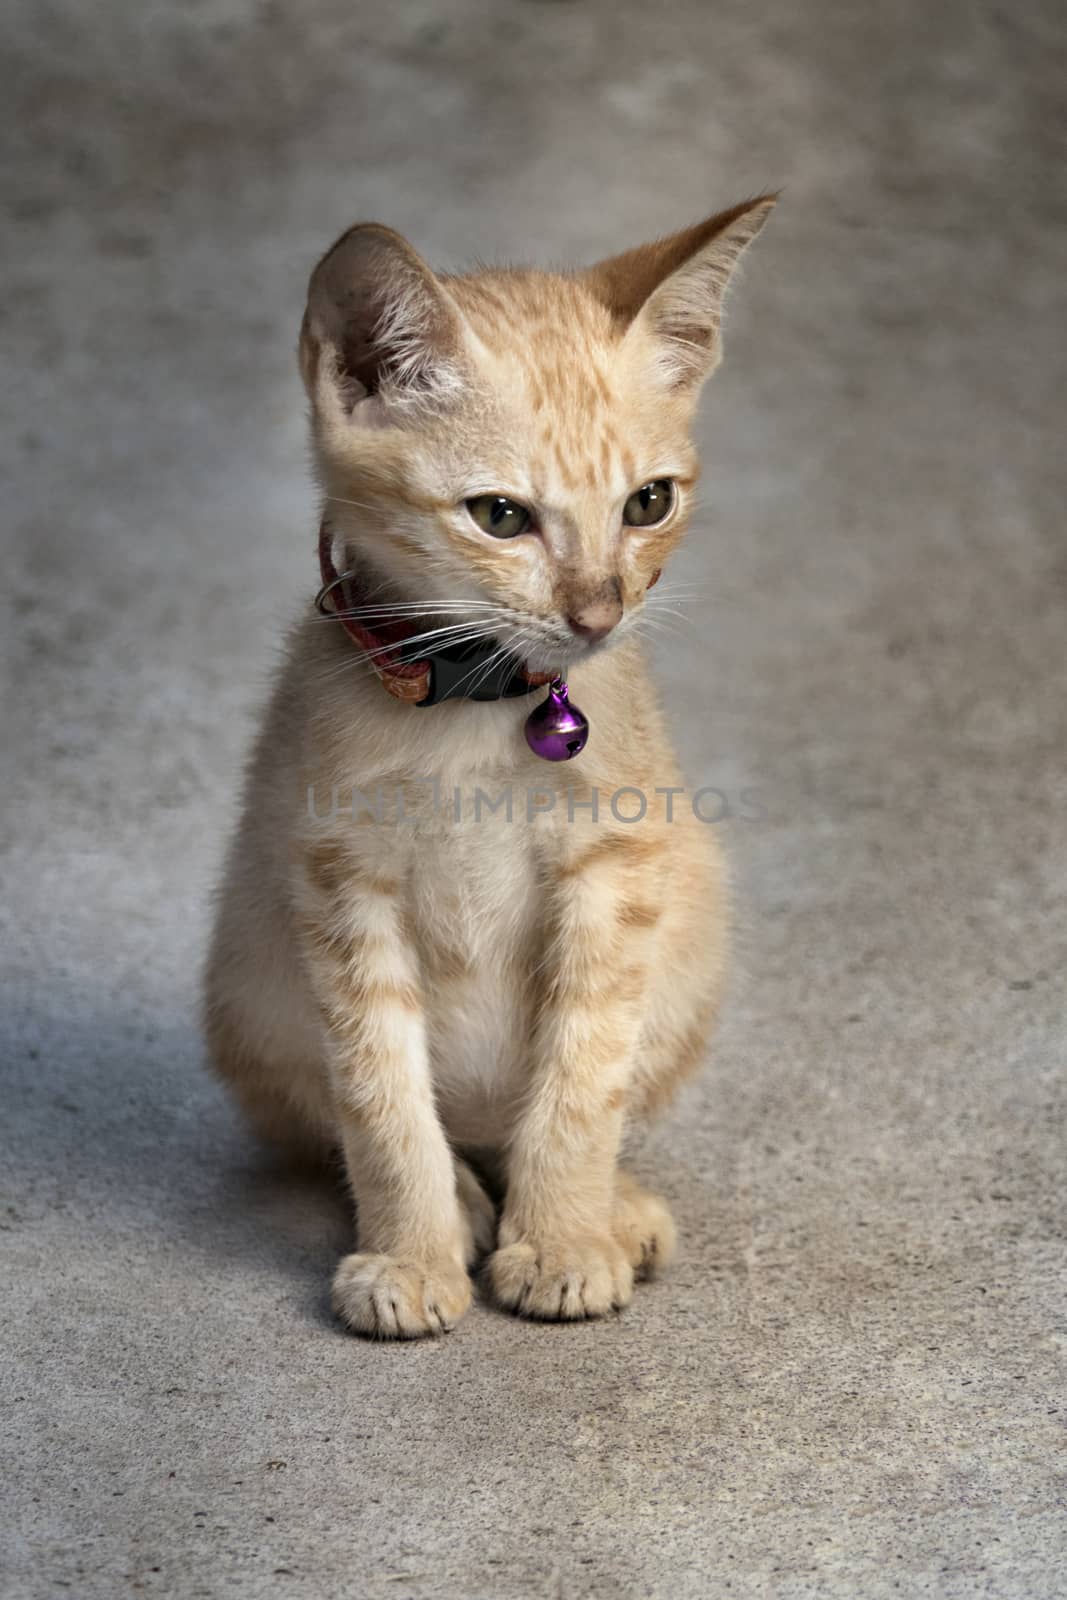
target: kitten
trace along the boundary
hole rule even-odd
[[[342,1259],[333,1283],[335,1309],[353,1331],[408,1338],[450,1330],[471,1304],[470,1267],[487,1252],[487,1284],[500,1305],[534,1318],[593,1318],[628,1303],[635,1281],[671,1259],[676,1235],[667,1206],[616,1166],[625,1127],[665,1104],[703,1056],[725,958],[726,908],[716,841],[685,799],[637,634],[647,593],[686,526],[698,470],[689,431],[700,386],[719,362],[722,297],[732,270],[775,204],[768,195],[575,274],[504,270],[440,277],[392,230],[368,223],[349,230],[313,271],[299,349],[325,506],[321,544],[326,590],[295,630],[250,766],[242,821],[228,859],[206,979],[206,1026],[213,1063],[261,1134],[316,1152],[342,1151],[356,1206],[359,1251]],[[592,732],[574,762],[541,761],[524,738],[524,722],[546,693],[530,685],[563,671]],[[474,1166],[501,1186],[500,1221]],[[418,707],[436,688],[454,697]],[[480,680],[496,698],[470,699]]]

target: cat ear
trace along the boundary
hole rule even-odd
[[[319,263],[312,274],[300,342],[300,366],[311,401],[321,398],[323,385],[334,394],[347,414],[364,397],[379,395],[387,407],[434,404],[446,399],[461,386],[462,331],[459,313],[441,282],[401,235],[380,224],[357,224],[345,233]]]
[[[697,386],[712,373],[721,358],[722,306],[726,288],[742,254],[761,229],[777,200],[776,194],[766,194],[730,208],[686,230],[596,264],[585,276],[596,294],[626,323],[643,327],[659,345],[658,365],[669,388]]]

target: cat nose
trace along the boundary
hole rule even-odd
[[[598,642],[607,636],[621,619],[623,612],[622,600],[613,596],[588,605],[566,617],[566,621],[574,634],[591,644]]]

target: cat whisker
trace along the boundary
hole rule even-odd
[[[664,608],[658,612],[646,608],[637,616],[636,622],[650,625],[674,627],[680,622],[690,623],[695,620],[670,608]]]
[[[496,637],[493,632],[482,627],[466,627],[456,625],[439,630],[431,630],[408,641],[404,645],[425,644],[432,639],[452,645],[471,643]],[[384,645],[375,650],[353,649],[342,662],[335,664],[324,676],[324,681],[329,681],[357,667],[375,668],[377,656],[386,655],[398,646]]]
[[[383,610],[402,612],[423,610],[427,611],[449,607],[487,608],[498,610],[504,609],[498,604],[490,601],[457,597],[448,598],[428,598],[421,600],[380,600],[361,603],[352,609]]]
[[[705,586],[699,587],[695,586],[679,585],[668,583],[648,594],[648,604],[657,604],[664,600],[675,600],[686,602],[695,599],[707,598],[711,591]]]
[[[661,619],[663,613],[667,613],[681,621],[691,624],[695,623],[696,619],[690,616],[675,606],[661,604],[654,608],[650,608],[649,615],[657,620]]]
[[[425,604],[385,604],[345,607],[347,615],[374,614],[428,615],[444,611],[482,609],[484,604],[480,602],[445,601]],[[484,609],[501,610],[486,601]]]
[[[320,621],[343,620],[362,620],[372,624],[376,621],[386,621],[395,617],[408,622],[437,617],[468,616],[474,608],[481,611],[481,607],[473,608],[465,604],[458,603],[403,609],[393,606],[369,606],[349,607],[318,613],[315,620]],[[499,611],[487,605],[488,618],[484,612],[478,617],[479,621],[491,620],[493,614],[500,616]]]
[[[345,505],[370,512],[380,512],[382,507],[335,495],[324,495],[324,502]]]
[[[360,652],[369,660],[381,655],[387,655],[399,648],[408,649],[414,646],[428,644],[432,639],[441,644],[452,644],[465,643],[475,639],[494,638],[495,634],[486,628],[479,626],[457,624],[449,626],[425,631],[397,644],[384,643],[378,647]]]
[[[634,625],[634,634],[638,639],[654,641],[662,637],[668,638],[672,636],[674,631],[674,626],[662,620],[642,616]]]

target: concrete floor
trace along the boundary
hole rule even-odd
[[[1055,1596],[1067,1594],[1063,1459],[1067,842],[1063,389],[1062,14],[1054,4],[649,4],[541,0],[84,5],[21,0],[6,9],[6,182],[14,224],[0,267],[9,350],[1,448],[16,485],[5,515],[3,1324],[4,1600],[54,1594],[291,1597]],[[377,1348],[341,1335],[326,1311],[327,1278],[350,1233],[339,1197],[273,1172],[202,1072],[194,1006],[207,907],[248,735],[287,618],[315,584],[313,509],[293,348],[308,265],[353,217],[388,220],[442,265],[483,257],[587,260],[780,181],[788,192],[735,297],[725,367],[703,409],[707,512],[678,566],[705,594],[660,663],[690,775],[732,797],[757,786],[765,815],[723,821],[741,908],[740,967],[709,1072],[642,1150],[638,1170],[670,1197],[685,1241],[678,1268],[610,1325],[524,1326],[481,1306],[442,1344]]]

